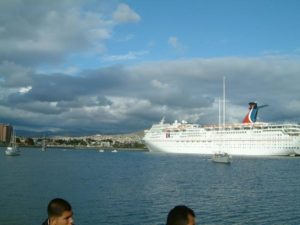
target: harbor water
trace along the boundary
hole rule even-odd
[[[209,156],[190,155],[163,154],[144,152],[124,151],[100,153],[94,150],[80,150],[50,149],[44,152],[39,149],[21,148],[21,155],[16,157],[9,157],[4,155],[4,148],[0,148],[0,225],[32,225],[41,224],[47,215],[46,208],[50,199],[57,197],[65,198],[73,206],[75,225],[102,225],[106,224],[123,225],[161,225],[165,224],[168,211],[177,204],[184,204],[192,208],[196,213],[197,224],[296,224],[300,224],[300,157],[271,157],[259,158],[233,157],[231,165],[213,163]]]

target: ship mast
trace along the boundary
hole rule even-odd
[[[226,110],[225,105],[226,107],[225,100],[225,79],[226,79],[224,75],[223,80],[223,129],[225,129],[225,120],[226,122],[225,117],[226,114],[225,113]]]
[[[221,127],[221,100],[219,96],[218,100],[219,112],[218,110],[219,114],[218,120],[219,118],[218,124],[218,128],[220,131]]]

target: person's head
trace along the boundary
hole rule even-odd
[[[179,206],[175,206],[173,209],[172,208],[168,214],[167,220],[167,224],[165,225],[194,225],[196,224],[195,215],[194,211],[186,206],[184,205],[177,205]]]
[[[47,210],[48,212],[49,225],[73,225],[73,214],[71,205],[65,200],[60,198],[55,198],[49,202]]]

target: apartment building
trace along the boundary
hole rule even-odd
[[[11,125],[5,124],[0,124],[0,142],[4,143],[8,143],[10,142],[11,134],[12,136],[13,127]]]

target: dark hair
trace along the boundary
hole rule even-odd
[[[188,221],[188,215],[193,215],[191,216],[195,217],[195,214],[193,210],[184,205],[179,205],[177,206],[176,206],[172,209],[170,211],[167,218],[167,225],[187,225]]]
[[[62,215],[64,211],[71,211],[72,209],[71,205],[65,200],[60,198],[56,198],[52,200],[51,200],[48,205],[47,212],[48,210],[48,217],[58,217]]]

